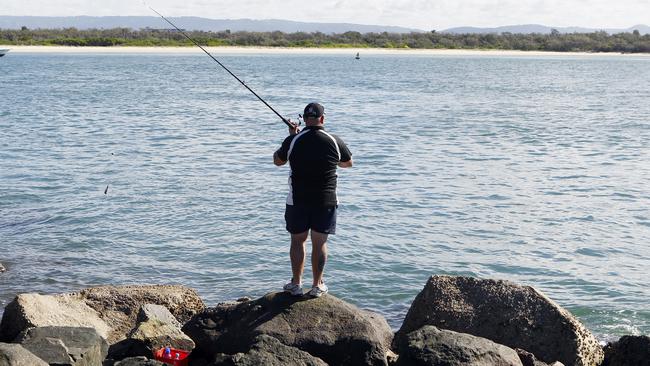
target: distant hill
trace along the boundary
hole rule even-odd
[[[312,23],[281,20],[225,19],[212,19],[197,17],[170,17],[169,19],[181,28],[189,30],[210,31],[249,31],[264,32],[281,31],[287,33],[300,32],[343,33],[349,31],[356,31],[362,33],[377,32],[401,33],[424,32],[421,30],[394,26],[366,25],[346,23]],[[0,16],[0,29],[19,29],[23,26],[33,29],[40,28],[46,29],[74,27],[81,30],[96,28],[96,29],[127,28],[137,29],[148,28],[170,28],[160,17],[150,16],[111,16],[101,17],[85,16],[63,17],[17,16]]]
[[[533,33],[550,34],[553,28],[562,33],[589,33],[603,30],[610,34],[629,32],[631,32],[638,29],[641,34],[650,34],[650,26],[646,25],[638,25],[625,29],[601,29],[577,27],[552,27],[535,24],[529,24],[525,25],[519,25],[505,26],[490,28],[464,27],[450,28],[443,31],[443,33],[464,34],[470,33],[471,34],[505,33],[507,32],[515,34],[528,34]]]

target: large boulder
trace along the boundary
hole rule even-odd
[[[332,365],[386,365],[392,333],[385,319],[374,313],[362,310],[331,295],[326,295],[315,299],[291,296],[285,293],[270,293],[256,300],[211,308],[196,316],[183,327],[183,331],[191,337],[197,345],[195,352],[201,353],[208,359],[214,358],[218,353],[233,354],[245,352],[255,343],[255,338],[260,335],[268,335],[279,340],[282,344],[300,349]]]
[[[509,347],[525,349],[547,363],[559,361],[566,365],[585,366],[599,366],[603,359],[603,351],[595,337],[573,316],[533,287],[518,285],[507,281],[493,280],[484,280],[467,277],[443,276],[432,276],[422,291],[418,294],[409,310],[402,326],[395,336],[394,347],[409,333],[425,325],[429,325],[486,338]]]
[[[6,306],[0,325],[0,341],[11,342],[22,332],[30,328],[37,327],[57,326],[80,327],[88,327],[96,329],[102,337],[107,338],[110,331],[109,326],[102,320],[97,312],[82,301],[68,295],[54,296],[34,294],[21,294]]]
[[[165,306],[181,322],[187,321],[191,316],[205,309],[204,303],[195,291],[187,287],[167,285],[148,285],[146,286],[106,286],[87,289],[77,293],[56,295],[23,294],[16,297],[6,308],[0,324],[0,341],[10,342],[21,332],[31,327],[55,326],[94,327],[111,345],[126,338],[135,326],[140,308],[146,304],[156,304]]]
[[[523,366],[518,355],[513,349],[493,342],[487,339],[473,336],[468,334],[439,329],[433,326],[425,326],[417,330],[409,333],[400,340],[398,347],[399,357],[396,366],[424,366],[428,365],[435,366],[441,365],[448,366]]]
[[[20,345],[16,344],[0,343],[0,366],[48,366],[48,364]]]
[[[327,364],[320,359],[313,356],[294,347],[286,346],[276,339],[266,335],[261,335],[256,338],[254,344],[248,352],[231,355],[219,354],[210,366],[257,366],[261,365],[270,366],[327,366]]]
[[[106,357],[108,350],[108,345],[105,339],[100,336],[95,329],[91,328],[61,327],[42,327],[40,328],[32,328],[26,331],[21,337],[20,342],[22,346],[37,356],[51,365],[68,366],[102,366],[103,362]]]
[[[605,360],[602,366],[650,366],[650,337],[646,336],[623,336],[616,342],[608,344],[605,348]]]

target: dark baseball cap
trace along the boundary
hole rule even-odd
[[[320,104],[316,102],[313,102],[308,104],[305,108],[303,113],[304,117],[311,117],[318,118],[324,115],[324,107]]]

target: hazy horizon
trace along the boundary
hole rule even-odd
[[[185,1],[181,4],[170,0],[150,0],[147,4],[169,17],[192,16],[214,19],[288,20],[313,23],[349,23],[367,25],[395,26],[428,30],[471,26],[480,28],[535,24],[557,27],[612,28],[628,28],[635,25],[650,23],[650,2],[639,0],[621,0],[616,2],[609,0],[570,0],[566,1],[554,0],[483,0],[445,0],[434,2],[423,0],[380,0],[369,4],[360,0],[323,0],[316,6],[297,0],[244,0],[235,4],[229,4],[223,1],[212,2],[204,0]],[[53,0],[45,4],[35,0],[5,0],[0,15],[17,16],[150,16],[155,14],[140,1],[124,0],[109,0],[100,5],[88,0]]]

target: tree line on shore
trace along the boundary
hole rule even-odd
[[[217,32],[191,31],[186,32],[201,44],[207,46],[238,46],[293,47],[427,49],[483,49],[537,51],[650,53],[650,34],[642,35],[637,31],[627,33],[609,34],[603,31],[588,33],[571,33],[563,34],[555,30],[548,34],[535,33],[531,34],[496,33],[486,34],[460,34],[440,33],[435,31],[419,33],[361,33],[352,31],[338,34],[312,33],[303,32],[287,33],[278,31],[270,32],[253,32],[243,31],[233,32],[226,30]],[[192,46],[193,44],[177,31],[166,29],[146,29],[134,30],[129,28],[97,29],[80,30],[75,28],[53,29],[30,29],[23,27],[19,30],[0,29],[0,44],[13,45],[109,46]]]

